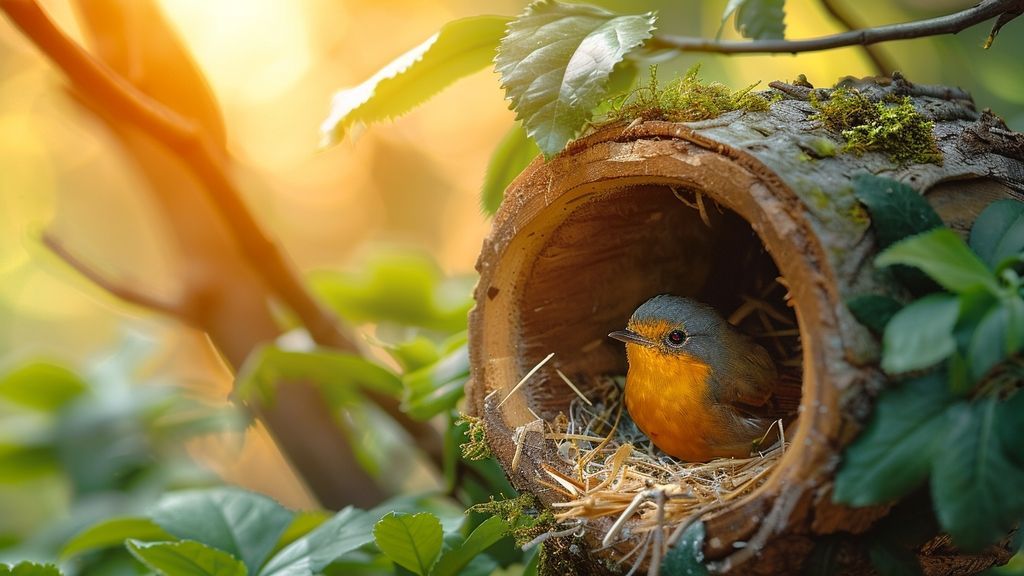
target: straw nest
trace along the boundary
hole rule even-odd
[[[577,537],[588,523],[600,519],[614,519],[601,541],[611,563],[631,575],[645,566],[650,574],[657,574],[662,557],[685,531],[702,517],[753,491],[768,477],[786,450],[785,427],[781,420],[765,433],[767,446],[745,458],[722,458],[703,463],[685,463],[660,451],[635,424],[624,407],[624,376],[597,376],[581,387],[556,368],[557,377],[576,394],[567,411],[548,421],[539,417],[515,431],[516,451],[511,467],[517,468],[531,433],[539,433],[553,448],[559,459],[540,465],[547,478],[539,481],[565,499],[552,505],[557,527],[537,537],[528,547],[555,538]],[[763,265],[755,296],[746,296],[728,319],[773,352],[782,378],[800,380],[802,352],[794,315],[786,304],[788,292],[767,255],[762,254]],[[555,354],[549,354],[531,370],[508,396],[532,378]]]

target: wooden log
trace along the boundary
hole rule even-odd
[[[1024,197],[1024,159],[1016,136],[991,115],[977,113],[968,95],[952,88],[915,86],[898,76],[893,79],[845,81],[876,101],[889,96],[910,96],[917,110],[934,122],[934,131],[943,163],[896,165],[883,153],[820,155],[823,142],[841,151],[844,139],[820,125],[807,88],[773,83],[781,97],[765,112],[732,112],[715,119],[692,123],[649,122],[605,127],[571,144],[564,152],[547,162],[538,159],[511,184],[477,262],[480,278],[470,322],[471,383],[468,388],[468,408],[485,422],[488,444],[515,486],[549,505],[565,500],[544,470],[561,462],[535,420],[551,421],[566,411],[576,394],[561,382],[556,367],[588,392],[598,375],[626,372],[624,349],[605,335],[623,326],[633,310],[650,296],[667,292],[714,301],[738,293],[748,279],[735,257],[752,244],[763,247],[785,282],[799,327],[803,358],[803,394],[799,424],[786,433],[791,445],[769,477],[756,490],[704,515],[704,556],[718,571],[748,574],[798,573],[815,544],[827,535],[859,535],[888,513],[889,507],[853,509],[831,502],[831,484],[843,449],[859,432],[885,379],[878,368],[879,342],[851,316],[843,301],[851,295],[900,292],[871,265],[877,249],[868,218],[853,194],[852,178],[863,173],[886,175],[920,190],[952,228],[965,233],[979,212],[995,198]],[[973,556],[960,556],[944,541],[916,549],[927,574],[969,574],[1009,558],[1005,545]],[[614,517],[586,523],[587,563],[623,552],[598,548]],[[863,551],[853,547],[843,563],[846,574],[872,573]],[[680,202],[681,191],[709,200],[703,211]],[[554,357],[510,396],[525,374],[552,352]]]

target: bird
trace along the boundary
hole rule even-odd
[[[780,418],[792,417],[799,403],[800,387],[780,379],[774,363],[767,350],[723,319],[714,308],[690,298],[664,294],[649,299],[635,310],[624,329],[610,333],[609,337],[625,342],[628,365],[625,387],[625,408],[639,428],[665,453],[688,462],[704,462],[721,457],[748,457],[768,436],[773,424]]]

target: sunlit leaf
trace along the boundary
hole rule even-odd
[[[952,537],[956,545],[966,550],[979,550],[1001,538],[1024,517],[1024,491],[1019,490],[1024,483],[1024,468],[1013,462],[997,428],[1006,408],[990,397],[971,405],[965,403],[956,406],[949,414],[944,446],[936,456],[932,473],[931,487],[937,515],[942,526]],[[1020,417],[1008,412],[1005,416],[1020,421]]]
[[[944,374],[934,373],[887,389],[879,396],[870,421],[860,435],[846,450],[835,483],[833,497],[835,501],[855,506],[864,506],[894,501],[920,485],[928,476],[936,453],[942,449],[948,424],[944,413],[953,403]]]
[[[493,516],[476,527],[461,545],[453,548],[442,554],[432,572],[431,576],[456,576],[462,573],[463,568],[475,557],[481,554],[488,548],[497,542],[507,534],[509,530],[508,524],[501,517]]]
[[[53,564],[43,564],[31,562],[21,562],[12,566],[5,564],[0,564],[0,576],[61,576],[62,572]]]
[[[883,339],[883,355],[881,364],[883,369],[890,374],[897,374],[927,368],[948,357],[956,349],[956,342],[952,332],[959,314],[959,300],[954,296],[947,294],[934,294],[915,301],[895,314],[885,327]]]
[[[403,376],[402,380],[406,388],[406,395],[401,408],[416,419],[425,420],[454,407],[456,403],[464,395],[464,387],[469,375],[469,366],[468,347],[464,345],[442,358],[436,363]]]
[[[275,554],[282,549],[301,537],[306,535],[331,518],[331,516],[328,512],[317,510],[303,511],[295,513],[292,521],[278,540],[272,553]]]
[[[440,358],[440,352],[437,345],[432,340],[421,335],[419,335],[400,343],[386,346],[388,353],[399,362],[405,372],[414,371],[437,362]]]
[[[199,542],[187,540],[174,542],[143,542],[130,539],[127,543],[128,550],[141,562],[151,569],[164,576],[245,576],[247,572],[244,564],[226,552],[209,547]]]
[[[481,205],[484,212],[489,215],[493,215],[497,210],[502,200],[507,187],[540,152],[535,142],[528,137],[521,124],[516,123],[504,136],[492,154],[487,167],[481,191]]]
[[[991,203],[978,217],[972,226],[969,241],[970,246],[993,270],[1006,259],[1019,254],[1024,250],[1024,203],[1010,198]]]
[[[25,482],[60,472],[59,462],[52,446],[48,445],[28,445],[8,443],[0,443],[0,484]]]
[[[991,270],[978,258],[955,232],[946,228],[938,228],[903,240],[891,246],[876,257],[875,264],[881,266],[901,264],[918,268],[946,289],[955,292],[963,292],[979,286],[984,287],[996,294],[1000,288]]]
[[[0,398],[34,409],[44,411],[55,411],[88,390],[87,384],[73,372],[62,366],[44,361],[36,361],[19,367],[0,378]]]
[[[426,41],[397,58],[359,86],[339,91],[333,98],[330,114],[321,127],[323,145],[330,145],[341,140],[350,127],[359,123],[365,124],[395,117],[405,113],[462,77],[485,68],[492,62],[499,42],[510,19],[502,16],[476,16],[449,22]]]
[[[441,551],[443,536],[442,527],[437,517],[429,513],[405,514],[396,514],[392,513],[381,518],[374,528],[374,538],[379,549],[395,563],[421,576],[427,576]]]
[[[166,541],[173,540],[173,536],[149,519],[140,517],[123,517],[105,520],[89,527],[77,534],[65,544],[61,551],[61,557],[65,559],[91,551],[123,545],[126,540],[131,539],[139,541]]]
[[[292,520],[293,513],[268,497],[233,487],[216,488],[169,493],[162,497],[150,514],[154,522],[169,533],[178,538],[198,541],[228,553],[242,560],[250,571],[255,571],[262,563]]]
[[[523,122],[528,134],[547,157],[554,155],[578,134],[607,93],[608,80],[616,65],[631,51],[651,37],[655,20],[654,13],[620,16],[596,7],[579,4],[564,4],[551,0],[540,0],[529,5],[524,14],[510,24],[506,36],[502,39],[495,65],[517,118]]]
[[[327,566],[345,554],[373,541],[372,531],[376,518],[364,511],[349,507],[339,512],[333,517],[286,546],[269,560],[259,572],[259,576],[305,576],[322,571]]]

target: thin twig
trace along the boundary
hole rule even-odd
[[[889,76],[895,69],[886,55],[877,46],[869,45],[860,45],[862,50],[871,62],[876,74],[880,76]],[[829,15],[847,31],[851,31],[863,28],[861,27],[850,14],[849,14],[833,0],[820,0],[822,6]]]
[[[983,22],[1006,15],[1010,16],[1024,8],[1024,0],[983,0],[976,5],[956,13],[929,19],[857,30],[802,40],[788,40],[720,41],[704,38],[673,35],[656,35],[647,42],[646,47],[653,49],[666,49],[687,52],[705,52],[729,54],[742,53],[795,53],[825,50],[858,45],[869,45],[888,41],[903,40],[947,34],[954,34]]]

